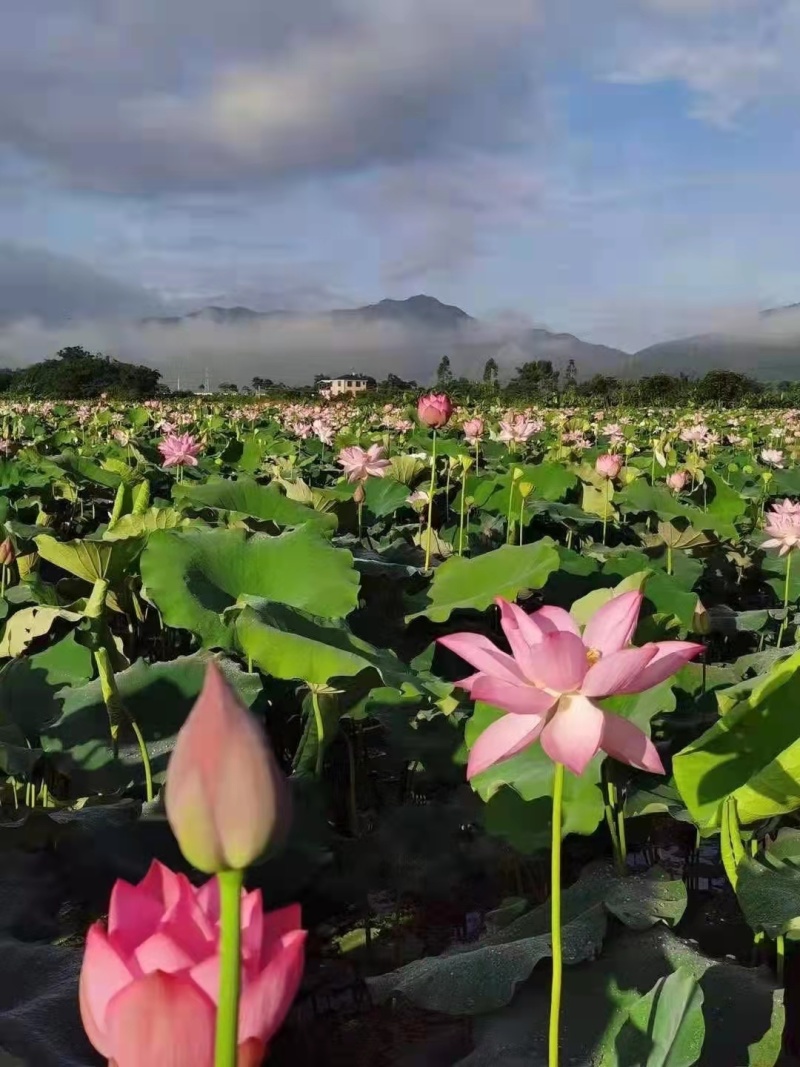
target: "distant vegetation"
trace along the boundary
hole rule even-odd
[[[562,373],[549,359],[523,362],[509,382],[501,386],[497,362],[489,357],[479,380],[454,376],[448,356],[441,358],[436,375],[436,388],[463,402],[497,398],[499,402],[529,403],[549,406],[594,403],[605,405],[681,406],[694,403],[707,406],[800,407],[800,381],[763,382],[730,370],[713,370],[698,378],[660,373],[637,379],[598,374],[586,377],[586,368],[578,368],[571,359]],[[18,370],[0,369],[0,394],[37,399],[93,399],[103,394],[120,399],[141,399],[171,392],[161,381],[161,373],[149,367],[122,362],[100,353],[92,353],[77,345],[61,349],[54,357]],[[219,384],[217,391],[240,396],[307,398],[317,394],[317,382],[295,388],[264,377],[254,377],[249,387],[230,381]],[[369,400],[390,399],[420,390],[419,383],[391,374],[366,395]]]
[[[122,399],[139,399],[153,396],[159,392],[160,372],[148,367],[122,362],[99,353],[92,353],[79,346],[70,346],[60,350],[55,357],[17,370],[0,370],[0,388],[3,392],[38,399],[93,399],[103,394]]]

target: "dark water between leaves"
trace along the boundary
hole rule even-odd
[[[312,934],[305,985],[269,1056],[272,1067],[371,1067],[379,1064],[388,1067],[544,1067],[549,971],[547,961],[539,964],[508,1007],[481,1017],[461,1018],[424,1011],[400,1001],[374,1005],[364,975],[390,970],[417,955],[473,942],[481,936],[488,907],[475,908],[470,902],[410,902],[392,931],[390,910],[376,900],[372,950],[361,944],[336,956],[323,949],[331,924]],[[592,1067],[591,1044],[608,1020],[603,985],[610,980],[644,991],[674,965],[674,952],[704,953],[717,961],[704,980],[707,1038],[700,1067],[745,1067],[749,1060],[737,1058],[767,1028],[773,984],[769,957],[757,956],[752,938],[726,882],[714,841],[688,851],[679,842],[634,849],[628,863],[632,874],[658,865],[687,884],[689,904],[674,936],[662,927],[633,937],[621,928],[608,938],[599,961],[566,969],[563,1067]],[[102,1063],[88,1045],[82,1031],[77,1006],[77,980],[86,925],[99,914],[96,903],[108,892],[102,877],[93,887],[84,881],[91,871],[56,841],[30,842],[24,850],[14,846],[0,825],[0,1061],[2,1067],[93,1067]],[[787,1007],[797,1004],[798,964],[790,947],[787,957]],[[787,1037],[793,1042],[798,1010],[791,1011]],[[780,1062],[785,1067],[800,1062],[787,1055]]]

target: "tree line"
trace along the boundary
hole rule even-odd
[[[761,382],[738,372],[722,369],[712,370],[700,377],[659,373],[634,379],[598,374],[579,380],[577,363],[570,359],[562,373],[550,360],[535,360],[522,363],[507,384],[500,384],[498,364],[493,357],[487,359],[479,380],[454,375],[449,357],[445,354],[438,364],[435,388],[464,403],[496,398],[504,401],[566,406],[583,404],[657,406],[682,406],[694,403],[707,406],[800,407],[800,381]],[[24,368],[0,370],[0,393],[37,399],[93,399],[105,394],[119,399],[141,399],[171,392],[161,383],[161,373],[153,368],[119,361],[101,353],[92,353],[78,345],[62,348],[54,357]],[[218,391],[275,398],[308,399],[318,394],[318,375],[313,384],[295,388],[259,375],[241,389],[233,382],[219,383]],[[398,399],[421,390],[417,382],[391,373],[363,398]]]

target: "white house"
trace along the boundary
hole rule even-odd
[[[318,387],[321,394],[330,397],[346,394],[358,395],[376,387],[376,380],[369,376],[358,373],[353,371],[330,378],[318,380]]]

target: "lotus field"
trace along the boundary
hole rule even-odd
[[[800,411],[508,409],[499,402],[454,407],[444,394],[399,403],[192,401],[8,404],[0,409],[0,1064],[40,1067],[257,1067],[261,1064],[582,1067],[758,1067],[794,1063],[800,1043],[800,687]]]

